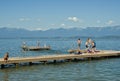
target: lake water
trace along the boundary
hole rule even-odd
[[[30,66],[25,65],[25,66],[18,67],[14,67],[2,69],[0,69],[0,81],[120,81],[120,58],[111,58],[109,59],[105,59],[89,61],[70,62],[61,63],[51,64],[37,64]],[[3,57],[6,52],[9,52],[10,57],[19,57],[38,56],[43,55],[62,54],[67,54],[67,50],[75,48],[77,48],[77,42],[76,42],[78,38],[74,37],[64,38],[55,37],[57,38],[7,38],[5,39],[1,38],[0,41],[0,58],[4,58]],[[104,38],[91,38],[96,41],[98,51],[99,50],[120,50],[120,38],[116,37],[106,37],[108,38],[102,37]],[[40,46],[49,45],[50,45],[52,49],[47,51],[26,51],[26,52],[21,49],[22,42],[25,41],[27,45],[37,45],[37,41],[39,40],[40,42]],[[82,44],[81,48],[84,49],[85,49],[85,42],[87,39],[86,37],[82,37],[81,40],[82,40]]]

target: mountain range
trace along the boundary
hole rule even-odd
[[[36,30],[32,31],[24,29],[12,28],[4,27],[0,28],[0,38],[8,38],[23,37],[69,37],[82,36],[91,37],[95,37],[110,36],[120,36],[120,26],[113,26],[109,27],[94,27],[78,28],[76,27],[67,29],[63,28],[53,29],[49,29],[44,31],[40,30]]]

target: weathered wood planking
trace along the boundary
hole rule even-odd
[[[38,46],[22,46],[22,49],[25,51],[37,51],[46,50],[50,50],[52,48],[50,46],[46,46],[42,47]]]
[[[120,51],[99,51],[101,52],[94,53],[90,53],[76,54],[66,54],[56,55],[52,55],[38,56],[34,57],[36,56],[32,57],[19,57],[9,58],[8,62],[7,63],[2,59],[4,58],[0,58],[0,64],[8,64],[17,63],[30,62],[34,62],[45,61],[49,61],[54,60],[52,61],[56,60],[60,60],[73,59],[77,59],[84,58],[82,59],[87,58],[98,57],[96,58],[105,57],[116,56],[120,56]]]

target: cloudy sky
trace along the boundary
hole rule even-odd
[[[0,0],[0,29],[1,27],[18,28],[23,28],[33,30],[44,30],[52,28],[69,28],[76,27],[80,28],[91,27],[100,27],[111,26],[120,25],[120,0]]]

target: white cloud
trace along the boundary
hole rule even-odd
[[[41,21],[41,19],[37,19],[37,21]]]
[[[115,22],[113,20],[109,20],[106,24],[109,25],[111,25]]]
[[[12,26],[12,24],[7,24],[7,26]]]
[[[68,20],[75,22],[79,22],[80,20],[76,17],[68,17]]]
[[[99,20],[97,20],[97,23],[101,23],[101,21]]]
[[[60,25],[63,27],[66,25],[64,23]]]
[[[24,21],[24,18],[20,18],[19,21]]]
[[[24,21],[30,21],[30,18],[20,18],[19,21],[23,22]]]
[[[41,28],[34,28],[34,30],[44,30]]]
[[[44,31],[48,29],[45,28],[37,27],[29,27],[28,30],[32,31],[36,30],[40,30]]]
[[[50,24],[53,26],[55,26],[55,24]]]

